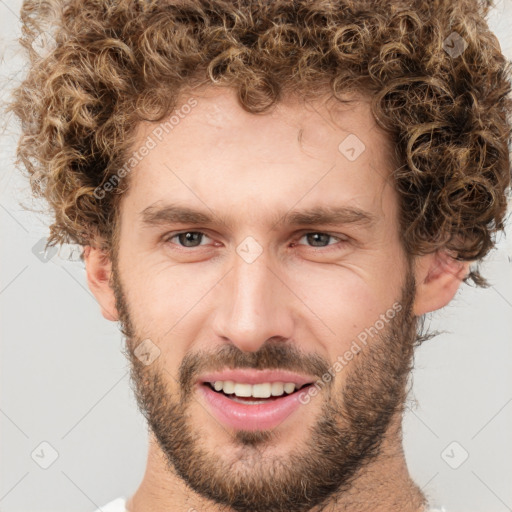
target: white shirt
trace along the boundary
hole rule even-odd
[[[127,512],[125,506],[126,502],[125,498],[121,497],[110,502],[99,509],[94,512]],[[448,512],[443,508],[433,508],[428,510],[428,512]]]

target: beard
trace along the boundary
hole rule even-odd
[[[194,385],[200,373],[226,368],[283,369],[316,376],[321,380],[333,364],[317,354],[304,354],[293,344],[270,339],[256,352],[244,352],[229,343],[214,351],[189,353],[182,359],[176,379],[157,361],[146,367],[136,356],[134,350],[142,340],[131,320],[128,304],[114,258],[112,280],[122,331],[127,339],[127,356],[131,363],[131,381],[138,405],[162,451],[171,474],[177,475],[194,491],[211,502],[238,512],[301,512],[324,507],[349,491],[365,467],[377,458],[393,419],[403,414],[408,376],[412,368],[414,348],[422,341],[417,332],[417,319],[412,312],[415,293],[414,276],[409,266],[399,302],[402,307],[364,348],[342,370],[345,379],[340,390],[335,389],[336,378],[331,379],[314,399],[321,403],[316,422],[309,428],[307,438],[283,456],[272,455],[272,443],[276,434],[271,430],[236,430],[227,449],[208,450],[203,441],[213,431],[195,421],[188,411],[195,400]],[[168,387],[174,380],[178,391],[172,392]]]

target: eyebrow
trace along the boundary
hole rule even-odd
[[[353,224],[370,227],[376,223],[377,218],[374,214],[356,207],[341,206],[335,207],[330,207],[321,206],[299,211],[291,211],[284,215],[276,224],[279,225],[285,224],[294,225],[336,225]]]
[[[372,227],[378,219],[374,214],[356,207],[342,206],[333,207],[319,206],[303,210],[293,210],[279,216],[272,226],[273,231],[279,226],[287,225],[291,226],[332,225],[330,226],[350,224],[365,227]],[[177,224],[202,225],[212,225],[219,222],[229,226],[230,224],[224,217],[182,206],[170,204],[160,206],[150,205],[139,213],[143,225],[148,227],[160,225]]]

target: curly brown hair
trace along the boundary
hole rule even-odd
[[[395,149],[396,168],[392,175],[399,196],[402,243],[408,255],[421,255],[444,249],[459,261],[480,261],[495,245],[496,232],[503,230],[510,184],[511,69],[486,21],[491,2],[476,0],[25,0],[21,12],[23,35],[20,41],[29,53],[31,65],[25,80],[15,91],[11,110],[20,118],[23,128],[16,155],[30,176],[33,196],[45,198],[55,216],[47,244],[70,243],[90,246],[98,235],[105,249],[111,249],[120,197],[127,189],[129,180],[124,180],[109,194],[95,194],[124,164],[133,141],[134,129],[141,120],[159,121],[170,114],[186,89],[211,85],[235,87],[241,106],[250,113],[264,113],[287,94],[313,100],[323,90],[341,101],[340,93],[354,92],[370,96],[374,118],[386,130]],[[34,50],[34,41],[49,33],[55,43],[44,56]],[[481,286],[489,286],[476,267],[466,278]]]

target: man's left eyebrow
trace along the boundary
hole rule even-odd
[[[370,212],[357,207],[347,206],[320,206],[304,210],[292,210],[285,214],[273,227],[274,230],[276,226],[285,225],[301,225],[305,226],[322,225],[329,225],[334,226],[351,224],[369,228],[375,225],[378,219],[376,215]]]

